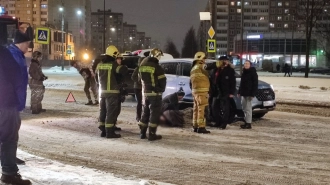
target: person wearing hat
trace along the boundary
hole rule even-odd
[[[162,114],[160,118],[161,123],[165,123],[165,125],[173,127],[180,127],[184,126],[184,117],[183,119],[184,114],[179,111],[179,101],[181,101],[185,95],[185,93],[183,90],[179,90],[179,91],[169,95],[163,98],[162,103]]]
[[[27,92],[28,77],[24,54],[27,52],[30,41],[28,37],[19,31],[15,35],[14,44],[11,44],[8,48],[0,47],[0,124],[0,134],[1,156],[1,161],[2,171],[1,182],[10,184],[23,185],[29,185],[32,183],[28,180],[24,180],[18,172],[19,170],[16,161],[16,156],[19,134],[19,130],[21,125],[21,121],[19,112],[25,108]]]
[[[208,134],[211,132],[207,130],[206,129],[206,121],[204,113],[205,113],[205,108],[207,107],[208,103],[209,90],[210,88],[209,74],[207,70],[209,70],[221,67],[223,63],[222,61],[219,61],[207,64],[205,60],[207,55],[203,52],[197,52],[194,57],[192,68],[190,74],[190,80],[193,97],[194,101],[193,112],[193,131],[197,133],[204,134]]]
[[[92,69],[92,66],[84,66],[81,62],[75,61],[71,61],[70,64],[73,67],[77,69],[77,70],[84,79],[85,80],[84,91],[88,100],[88,102],[84,105],[98,105],[99,103],[98,98],[97,85],[95,79],[95,75]],[[91,90],[94,96],[94,98],[95,102],[93,103],[90,92],[90,90]]]
[[[174,93],[166,96],[166,97],[163,98],[162,103],[162,112],[165,112],[167,110],[179,110],[179,101],[181,101],[185,95],[185,92],[181,90],[179,91]]]
[[[29,82],[29,86],[31,90],[31,108],[32,114],[38,114],[47,110],[43,109],[42,110],[42,106],[41,102],[43,99],[45,91],[45,86],[43,85],[43,81],[48,79],[48,77],[44,75],[42,71],[40,62],[42,59],[42,53],[38,51],[34,51],[32,55],[31,66],[30,64],[29,71],[30,78]]]
[[[236,89],[236,79],[234,67],[230,62],[228,56],[222,56],[218,59],[223,62],[222,66],[212,71],[210,79],[211,80],[212,92],[210,96],[212,102],[210,107],[212,117],[216,123],[214,126],[218,127],[222,129],[226,129],[227,124],[231,123],[235,112],[232,107],[233,103],[233,99]]]

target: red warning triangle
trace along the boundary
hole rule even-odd
[[[65,102],[67,103],[70,102],[68,103],[72,102],[76,102],[76,101],[72,93],[73,92],[70,92]]]

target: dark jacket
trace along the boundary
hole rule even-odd
[[[255,68],[253,67],[249,68],[251,69],[243,69],[243,73],[242,73],[240,85],[238,93],[239,94],[242,96],[250,97],[254,97],[257,95],[258,85],[258,76]]]
[[[167,110],[178,110],[179,108],[179,102],[177,93],[172,93],[174,94],[171,94],[163,98],[162,103],[162,112],[166,111]]]
[[[236,82],[235,71],[230,64],[229,66],[222,68],[214,69],[211,75],[212,88],[211,92],[213,97],[218,96],[229,96],[230,94],[234,95],[236,90]]]
[[[148,58],[144,59],[139,68],[139,73],[141,77],[141,81],[143,88],[145,97],[146,96],[157,96],[164,92],[166,87],[166,77],[164,71],[160,65],[159,64],[159,60],[155,58],[151,57],[146,57]]]
[[[119,94],[120,92],[121,86],[120,82],[117,81],[116,76],[117,74],[126,75],[128,71],[128,68],[124,65],[118,65],[113,57],[107,56],[107,57],[103,59],[101,63],[98,64],[96,69],[96,73],[98,77],[97,79],[99,84],[99,87],[101,91],[101,97],[107,97],[108,95],[115,94]]]
[[[43,74],[41,66],[39,61],[37,60],[32,59],[31,62],[29,69],[29,74],[31,78],[30,78],[29,83],[30,87],[32,85],[43,85],[43,82],[46,78],[47,77]]]
[[[134,82],[134,89],[142,89],[141,78],[139,74],[139,66],[141,65],[142,61],[145,57],[143,57],[139,59],[138,63],[138,67],[135,68],[132,74],[131,78]]]
[[[9,51],[9,50],[1,46],[0,47],[0,109],[15,108],[19,111],[23,110],[25,106],[26,95],[26,91],[27,85],[24,85],[24,79],[21,70],[16,70],[21,68],[20,67]]]
[[[20,111],[24,109],[25,107],[26,100],[27,94],[28,76],[28,72],[25,58],[24,54],[16,45],[12,44],[8,47],[8,49],[19,66],[18,69],[20,69],[22,77],[21,81],[22,83],[20,89],[19,87],[18,96],[20,105],[19,107]]]

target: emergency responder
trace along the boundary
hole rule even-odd
[[[126,88],[127,85],[125,83],[123,74],[119,73],[116,73],[115,76],[116,76],[116,80],[120,90],[120,101],[118,101],[118,107],[116,115],[117,115],[116,118],[120,115],[121,109],[121,103],[123,103],[125,101],[126,97],[128,94],[125,88]],[[122,55],[120,53],[116,59],[116,63],[118,64],[118,68],[121,68],[122,66],[122,60],[124,59]],[[115,128],[116,131],[120,131],[121,129],[119,126],[118,128],[115,124]],[[117,118],[116,121],[115,123],[116,125],[117,124]],[[123,67],[127,67],[126,65]]]
[[[161,115],[162,101],[162,94],[165,90],[166,86],[166,77],[164,71],[159,64],[159,61],[163,53],[160,49],[155,48],[150,51],[149,57],[143,60],[139,68],[139,73],[141,77],[142,88],[143,94],[143,103],[142,115],[141,119],[139,123],[140,131],[140,139],[146,139],[146,134],[148,127],[149,122],[149,135],[148,140],[151,141],[163,139],[161,135],[156,135],[157,128],[159,124],[159,120]]]
[[[229,62],[229,58],[226,56],[221,56],[218,60],[223,61],[223,65],[219,68],[212,70],[211,79],[212,94],[210,94],[212,101],[210,110],[214,119],[216,123],[214,126],[218,127],[221,129],[226,129],[227,124],[231,123],[234,117],[235,113],[233,109],[234,100],[233,99],[236,89],[236,80],[234,66]]]
[[[128,72],[128,68],[126,66],[117,64],[116,59],[120,54],[118,50],[115,46],[111,45],[106,50],[106,55],[103,57],[101,62],[97,65],[96,70],[97,78],[99,86],[100,94],[100,107],[99,128],[102,132],[100,137],[113,138],[120,138],[121,135],[115,133],[116,128],[115,126],[118,115],[119,104],[121,95],[120,94],[120,85],[116,79],[116,74],[120,74],[124,75]]]
[[[97,86],[95,80],[95,74],[93,70],[92,71],[92,66],[88,65],[85,65],[80,62],[76,61],[71,61],[70,63],[72,67],[76,68],[77,70],[84,79],[85,80],[84,91],[88,100],[88,102],[84,105],[98,105],[99,103],[98,99]],[[93,104],[91,97],[90,90],[91,88],[92,94],[93,92],[95,102]]]
[[[134,82],[134,90],[137,102],[136,115],[136,121],[139,122],[141,118],[142,110],[142,91],[141,78],[139,74],[139,66],[140,66],[142,62],[145,57],[140,57],[138,61],[138,65],[134,70],[132,74],[131,78]]]
[[[205,108],[208,104],[208,94],[210,86],[209,75],[208,70],[221,67],[223,61],[219,61],[207,64],[205,63],[206,55],[204,52],[197,52],[194,57],[194,59],[192,69],[190,73],[190,76],[192,92],[194,98],[193,117],[193,131],[199,133],[203,133],[207,134],[211,132],[207,130],[206,131],[205,125],[206,127],[206,122],[204,114]]]
[[[40,112],[44,112],[47,110],[43,109],[42,110],[42,105],[41,103],[43,99],[45,91],[45,86],[43,85],[43,81],[48,79],[48,77],[44,75],[42,71],[40,62],[42,59],[42,53],[38,51],[34,51],[32,55],[32,58],[31,63],[29,69],[29,73],[30,77],[29,82],[29,86],[31,90],[31,108],[32,114],[39,114]]]

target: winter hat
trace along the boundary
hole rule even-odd
[[[31,41],[31,40],[27,34],[20,32],[22,31],[17,30],[15,34],[14,43],[15,44],[17,44],[25,42]]]
[[[179,96],[185,96],[185,92],[183,91],[178,91],[177,94]]]

